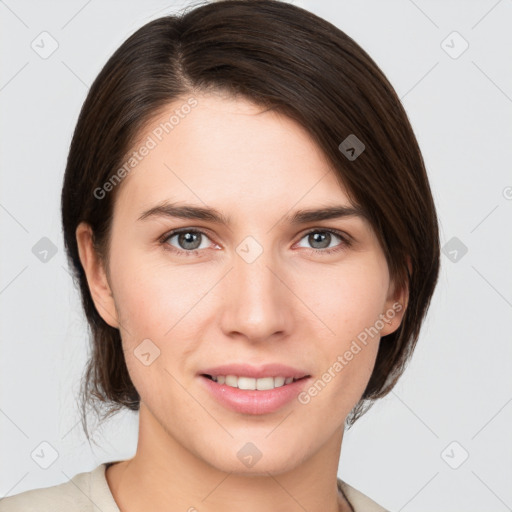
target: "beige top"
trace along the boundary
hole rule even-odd
[[[91,471],[77,474],[70,481],[49,487],[30,490],[11,496],[0,499],[0,512],[120,512],[108,485],[105,475],[105,469],[112,463],[103,463]],[[338,478],[338,487],[343,493],[355,512],[387,512],[385,509],[363,494]]]

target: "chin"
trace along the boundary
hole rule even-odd
[[[278,447],[269,446],[268,441],[264,447],[257,442],[246,441],[240,442],[234,441],[224,448],[218,445],[219,449],[218,457],[211,453],[214,457],[213,461],[208,457],[203,457],[203,460],[220,471],[234,474],[257,477],[262,476],[268,477],[268,473],[275,475],[285,473],[294,469],[307,458],[307,454],[300,453],[296,447],[290,446],[289,451],[284,451],[282,444]]]

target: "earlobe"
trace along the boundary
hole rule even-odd
[[[399,327],[401,323],[407,307],[407,299],[408,298],[404,297],[397,300],[393,300],[390,302],[386,302],[386,308],[381,317],[384,323],[384,326],[380,333],[381,337],[388,335],[396,331]]]
[[[78,225],[75,233],[78,247],[79,257],[85,272],[89,289],[97,311],[106,323],[115,328],[119,328],[118,318],[113,295],[109,284],[103,262],[94,247],[91,228],[87,223],[83,222]]]
[[[382,315],[382,318],[384,322],[384,327],[380,332],[381,337],[388,335],[396,331],[399,327],[402,321],[408,305],[409,297],[409,292],[408,283],[404,283],[404,285],[396,289],[393,284],[393,289],[385,303],[385,310]],[[408,260],[409,274],[411,274],[411,267],[409,259]]]

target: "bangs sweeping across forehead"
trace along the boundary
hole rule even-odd
[[[92,332],[92,353],[82,381],[82,408],[84,429],[87,435],[86,407],[91,404],[97,413],[101,404],[106,411],[105,418],[123,407],[138,411],[140,400],[126,369],[119,331],[105,323],[95,308],[79,258],[75,230],[81,221],[91,224],[98,253],[108,262],[108,245],[114,202],[122,183],[100,198],[93,193],[115,175],[123,165],[127,153],[155,115],[179,98],[191,98],[202,93],[216,91],[245,98],[261,106],[288,116],[305,128],[332,166],[338,180],[353,204],[364,211],[382,247],[393,280],[397,286],[408,286],[409,294],[406,313],[399,328],[381,340],[374,370],[363,396],[346,423],[351,426],[375,400],[389,393],[402,373],[414,349],[437,282],[439,270],[439,238],[436,212],[422,156],[410,123],[397,95],[383,73],[364,50],[334,25],[299,7],[276,0],[222,0],[149,22],[127,39],[107,62],[92,85],[81,110],[70,147],[62,190],[62,220],[65,245],[70,265],[81,292],[83,306]],[[355,159],[349,159],[339,146],[350,136],[364,143],[364,150]]]

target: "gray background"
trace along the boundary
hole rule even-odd
[[[423,151],[439,215],[443,250],[440,280],[412,362],[392,394],[379,402],[344,437],[339,476],[393,511],[512,511],[512,355],[510,330],[512,317],[511,227],[512,209],[511,137],[512,133],[512,1],[328,1],[294,1],[340,27],[366,50],[380,66],[401,97]],[[94,436],[101,447],[89,446],[80,427],[76,401],[78,386],[88,349],[87,327],[65,263],[59,213],[61,182],[74,125],[90,84],[115,49],[134,31],[149,21],[185,6],[187,2],[84,1],[0,1],[1,70],[0,81],[1,132],[0,137],[1,179],[0,372],[0,496],[64,482],[79,472],[91,470],[101,462],[131,457],[136,449],[137,415],[122,412]],[[55,255],[41,253],[45,236],[55,245]],[[59,47],[45,59],[39,53],[50,50],[53,38]],[[54,448],[59,456],[46,470],[39,465],[50,463]]]

